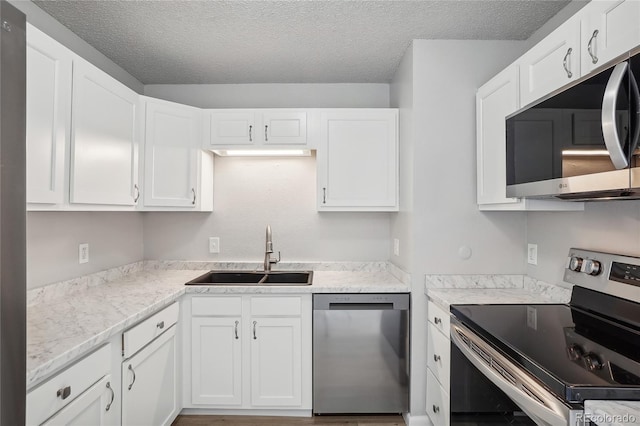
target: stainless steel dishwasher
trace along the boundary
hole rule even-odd
[[[365,294],[315,294],[313,300],[313,414],[359,413],[400,413],[408,411],[409,368],[409,314],[410,294]]]

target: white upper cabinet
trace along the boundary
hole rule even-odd
[[[202,143],[202,113],[200,109],[170,102],[161,101],[150,98],[144,98],[146,111],[144,157],[144,186],[143,195],[145,208],[151,206],[197,208],[201,194],[198,176],[200,168],[200,159]],[[214,176],[210,173],[208,179],[212,180]]]
[[[283,109],[253,109],[245,110],[240,109],[236,110],[209,110],[209,136],[203,145],[204,149],[240,148],[261,148],[299,146],[307,146],[307,121],[308,111],[296,109],[291,110]]]
[[[317,195],[319,211],[398,211],[398,112],[394,109],[346,109],[342,110],[327,110],[320,115],[320,139],[317,154]]]
[[[27,70],[26,81],[27,91],[26,110],[27,190],[27,203],[62,204],[65,198],[65,156],[68,145],[70,130],[72,67],[73,56],[72,52],[31,25],[27,23]]]
[[[582,23],[581,28],[582,65],[581,70],[584,75],[634,48],[640,44],[640,2],[636,0],[593,0],[581,10]]]
[[[139,113],[139,95],[96,67],[79,58],[74,61],[71,148],[70,200],[71,204],[90,204],[132,206],[136,204],[139,192],[138,181],[138,144],[139,132],[135,115]]]
[[[574,15],[557,29],[522,56],[518,61],[520,72],[520,98],[521,106],[525,106],[536,100],[545,96],[580,77],[581,46],[580,41],[580,19],[579,15]]]

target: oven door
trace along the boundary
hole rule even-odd
[[[486,377],[509,397],[525,413],[538,425],[561,426],[575,426],[582,425],[583,410],[572,407],[558,399],[520,368],[492,347],[454,317],[451,318],[451,340],[468,360]]]

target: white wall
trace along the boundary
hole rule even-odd
[[[344,84],[239,84],[173,85],[146,85],[144,89],[145,95],[204,108],[352,108],[369,107],[373,108],[389,106],[389,84]]]
[[[28,212],[27,217],[27,288],[33,288],[138,261],[143,259],[142,214],[133,212]],[[79,243],[89,243],[90,258],[88,263],[80,265],[78,261],[78,247]]]
[[[264,258],[266,224],[272,225],[274,251],[281,251],[283,261],[325,260],[344,261],[386,261],[389,257],[389,213],[317,213],[316,208],[316,174],[314,157],[292,158],[258,158],[216,157],[214,177],[214,213],[144,213],[144,251],[146,259],[231,260],[261,262]],[[220,237],[221,254],[209,254],[208,249],[209,236]]]
[[[585,212],[527,212],[527,242],[538,244],[538,265],[527,265],[527,274],[542,281],[567,286],[563,282],[564,267],[569,249],[573,247],[592,250],[640,256],[640,201],[600,201],[585,203]]]
[[[407,163],[413,156],[413,172],[403,176],[401,191],[410,192],[411,203],[406,213],[413,240],[408,251],[410,259],[392,257],[393,262],[410,265],[409,271],[412,275],[412,353],[411,416],[425,415],[426,357],[426,298],[424,294],[424,274],[516,274],[524,272],[525,234],[525,214],[520,212],[480,212],[476,206],[475,93],[477,89],[522,52],[524,42],[414,40],[412,52],[402,62],[391,85],[393,106],[399,107],[411,117],[412,126],[401,133],[401,149],[409,150],[410,155],[402,154],[402,162]],[[407,224],[400,218],[393,222],[391,238],[406,238]],[[457,251],[462,247],[468,247],[473,251],[470,259],[461,259]],[[412,83],[413,95],[409,96],[408,89]]]

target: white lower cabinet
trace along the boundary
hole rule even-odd
[[[191,300],[190,367],[185,358],[185,371],[191,371],[189,390],[191,394],[190,405],[185,401],[186,408],[237,410],[250,409],[311,410],[311,295],[276,296],[268,295],[236,295],[232,296],[193,296]]]
[[[59,412],[44,423],[43,426],[63,425],[76,426],[88,426],[86,425],[99,426],[113,424],[109,420],[110,414],[116,411],[111,409],[115,396],[111,381],[111,375],[107,375]]]
[[[426,411],[432,423],[437,426],[450,426],[450,340],[449,335],[450,317],[448,313],[430,301],[428,305],[428,322],[427,373],[426,406]]]
[[[129,358],[124,360],[122,364],[122,425],[170,425],[180,412],[180,403],[178,397],[178,369],[176,345],[176,328],[178,303],[174,303],[168,307],[124,333],[123,341],[125,354],[127,350],[127,343],[131,347],[143,347]],[[151,327],[160,330],[161,334],[155,338],[147,332]],[[145,341],[143,336],[152,336]]]

